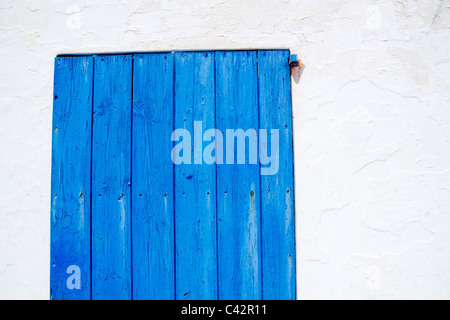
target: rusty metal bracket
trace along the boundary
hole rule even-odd
[[[295,82],[298,83],[299,83],[301,77],[304,69],[305,67],[305,63],[301,60],[298,59],[298,55],[296,54],[292,54],[289,58],[289,64],[291,68],[291,74],[293,77]]]
[[[293,54],[291,55],[290,56],[289,61],[289,65],[292,67],[300,65],[299,64],[299,62],[297,54]]]

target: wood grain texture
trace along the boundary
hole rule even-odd
[[[112,56],[95,56],[94,97],[92,175],[92,294],[92,299],[131,299],[132,286],[131,275],[131,159],[131,116],[132,94],[132,56],[116,55]]]
[[[51,299],[138,299],[223,300],[296,299],[296,281],[293,146],[289,51],[284,50],[258,51],[181,52],[57,58],[55,62],[55,89],[52,169],[51,256]],[[279,167],[275,175],[262,175],[262,170],[269,166],[248,155],[252,139],[246,137],[245,150],[238,151],[236,137],[233,150],[227,150],[228,130],[242,129],[242,133],[258,133],[259,128],[268,130],[269,141],[254,140],[260,156],[274,156],[273,146],[275,137],[272,130],[279,130]],[[191,164],[173,165],[171,155],[174,144],[170,138],[174,129],[184,129],[191,134]],[[203,152],[214,141],[202,141],[203,133],[215,127],[223,133],[224,145],[215,144],[223,153],[224,164],[205,163]],[[68,290],[66,268],[74,265],[81,268],[81,290]]]
[[[203,163],[202,157],[205,147],[212,142],[202,143],[203,131],[215,128],[215,66],[214,53],[210,52],[184,53],[175,53],[176,78],[175,85],[175,128],[180,129],[186,129],[192,134],[191,146],[194,156],[190,165],[185,164],[177,165],[175,169],[175,192],[176,242],[176,284],[178,300],[212,300],[217,299],[217,262],[216,219],[216,166]],[[197,133],[193,128],[197,121]],[[198,121],[202,123],[200,128]]]
[[[259,72],[260,126],[268,131],[270,138],[270,130],[274,129],[279,130],[279,172],[275,175],[261,175],[261,204],[263,268],[263,298],[269,300],[292,300],[296,299],[295,240],[294,192],[292,118],[290,74],[290,69],[287,62],[289,58],[289,51],[258,51]],[[261,148],[270,152],[270,146],[275,144],[272,136],[272,140],[267,140],[269,148]]]
[[[90,209],[91,143],[92,96],[93,76],[93,57],[88,57],[55,58],[55,77],[53,119],[52,185],[51,228],[51,299],[58,300],[90,300]],[[79,266],[81,273],[81,290],[69,290],[67,286],[67,280],[70,276],[67,272],[67,268],[73,265]]]
[[[217,174],[217,185],[219,272],[219,299],[240,299],[260,300],[262,295],[261,274],[260,219],[260,190],[259,165],[248,165],[249,161],[248,152],[246,152],[246,165],[218,165]],[[216,52],[216,70],[217,128],[225,133],[227,129],[258,130],[257,56],[255,51],[238,51],[234,52]]]
[[[173,176],[174,166],[171,160],[172,143],[171,136],[173,129],[173,81],[174,75],[173,54],[143,54],[135,56],[134,74],[133,143],[133,258],[134,299],[175,299],[174,228],[174,209]]]

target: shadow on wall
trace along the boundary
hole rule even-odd
[[[299,61],[299,64],[291,67],[291,73],[295,83],[297,84],[299,83],[302,76],[303,72],[305,68],[305,64],[303,61]]]

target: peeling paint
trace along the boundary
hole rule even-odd
[[[2,58],[0,65],[4,81],[0,82],[0,169],[1,188],[0,197],[0,299],[49,298],[50,225],[52,197],[50,193],[51,144],[52,140],[53,60],[57,54],[73,53],[262,48],[289,48],[309,65],[292,85],[296,180],[295,195],[297,234],[298,298],[428,298],[449,299],[450,227],[450,82],[450,4],[448,0],[399,0],[322,2],[306,0],[274,1],[239,0],[190,1],[77,1],[77,10],[72,9],[73,1],[3,0],[0,4],[0,35],[2,39]]]

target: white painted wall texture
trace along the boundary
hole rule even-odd
[[[0,298],[49,299],[50,186],[53,61],[56,54],[201,49],[289,48],[307,62],[307,67],[299,83],[293,83],[295,143],[298,277],[298,298],[303,299],[323,298],[378,299],[413,298],[450,298],[450,0],[283,0],[208,0],[187,1],[163,0],[149,1],[133,0],[85,1],[47,0],[0,0],[0,262]]]

